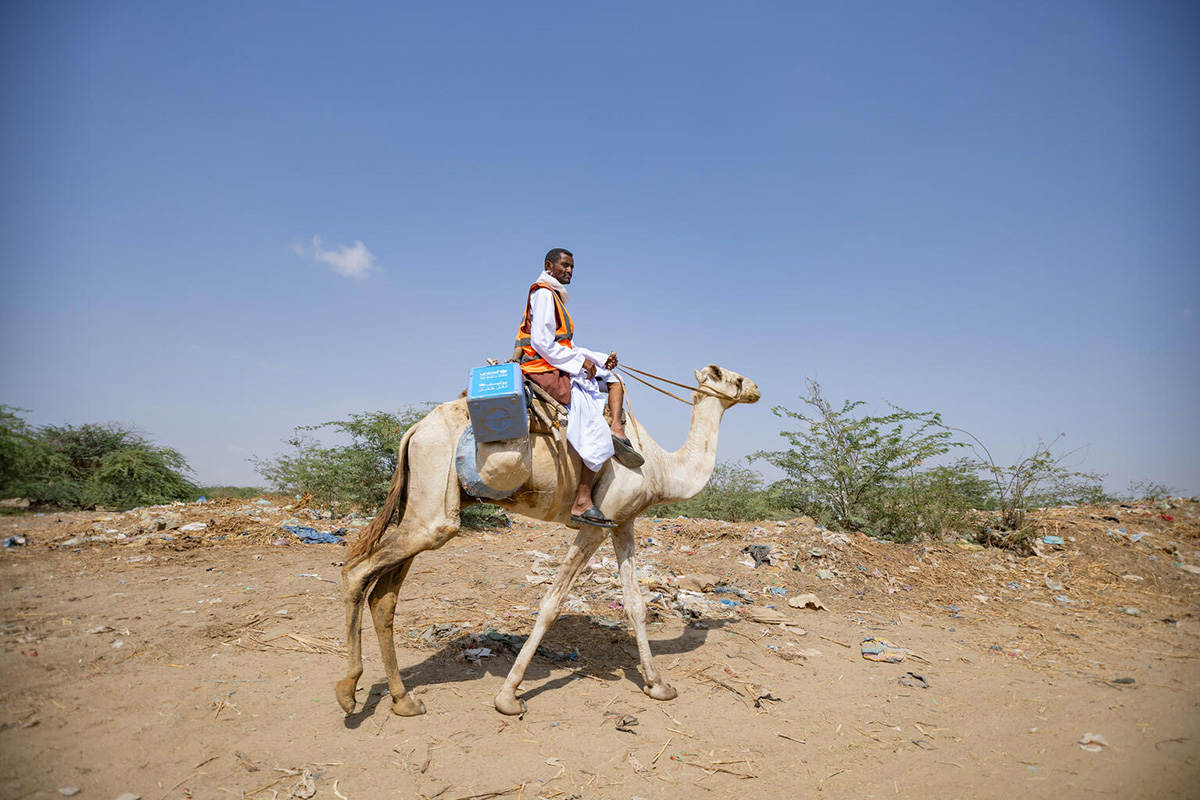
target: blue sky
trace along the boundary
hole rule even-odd
[[[722,429],[722,459],[782,446],[774,404],[799,410],[806,376],[820,381],[828,398],[937,411],[1009,462],[1062,431],[1068,448],[1087,447],[1080,468],[1109,474],[1110,489],[1145,479],[1200,494],[1200,9],[1188,2],[496,4],[136,3],[132,2],[9,2],[0,7],[1,252],[0,402],[26,409],[35,424],[120,420],[183,452],[203,483],[259,483],[248,458],[277,455],[295,426],[458,395],[470,367],[509,353],[525,290],[550,246],[577,254],[571,305],[582,345],[619,352],[627,364],[682,379],[711,361],[756,379],[765,402],[729,412]],[[634,385],[632,405],[664,446],[677,447],[686,433],[688,409]]]

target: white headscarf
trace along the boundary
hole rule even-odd
[[[535,283],[539,283],[544,285],[558,293],[564,305],[568,303],[568,292],[565,286],[552,275],[548,272],[543,270],[539,275]]]

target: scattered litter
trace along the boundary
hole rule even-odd
[[[141,796],[132,793],[126,792],[117,797],[115,800],[141,800]]]
[[[962,550],[969,551],[983,551],[984,546],[975,542],[972,542],[962,538],[959,538],[955,543],[956,547]]]
[[[58,791],[62,796],[70,797],[80,793],[81,789],[78,787],[63,787],[58,789]]]
[[[754,708],[762,708],[762,702],[773,702],[777,703],[782,702],[781,698],[774,697],[769,690],[762,686],[758,686],[755,691]]]
[[[695,573],[697,574],[684,575],[680,576],[675,580],[674,585],[679,589],[694,592],[700,592],[713,591],[720,582],[720,578],[716,575],[705,573]]]
[[[925,689],[929,689],[929,684],[926,679],[922,675],[912,672],[907,672],[905,675],[898,678],[897,683],[902,686],[909,687],[913,687]]]
[[[1060,603],[1067,604],[1072,604],[1075,602],[1065,595],[1059,594],[1060,595],[1055,595],[1053,599]]]
[[[1047,576],[1045,579],[1045,585],[1050,591],[1061,592],[1064,587],[1062,582]]]
[[[1140,616],[1142,612],[1138,608],[1130,606],[1131,607],[1125,607],[1121,610],[1126,614],[1132,616]]]
[[[565,599],[561,608],[561,613],[586,613],[590,610],[586,601],[576,595],[572,594]]]
[[[827,606],[812,593],[807,593],[793,597],[788,600],[788,605],[794,608],[811,608],[814,610],[828,610]]]
[[[1111,683],[1123,685],[1132,685],[1136,683],[1136,679],[1129,677],[1121,677],[1121,678],[1112,679]]]
[[[636,730],[631,729],[639,724],[639,720],[635,717],[631,715],[623,715],[616,721],[616,730],[636,734]]]
[[[764,587],[763,593],[782,597],[786,597],[787,591],[785,588],[779,587]]]
[[[300,800],[308,800],[316,795],[316,788],[315,777],[309,770],[305,769],[299,782],[291,788],[288,796],[293,797],[300,798]]]
[[[752,566],[756,568],[766,564],[770,566],[778,566],[782,564],[783,560],[783,554],[780,548],[774,544],[754,544],[744,547],[742,552],[749,555],[753,561]],[[745,564],[747,562],[741,559],[739,563]]]
[[[184,532],[194,532],[203,530],[207,528],[209,524],[202,522],[196,522],[183,525],[179,528],[179,531]]]
[[[879,662],[898,663],[903,661],[907,651],[898,647],[887,640],[878,638],[869,638],[863,640],[861,648],[862,655],[865,659]]]
[[[28,543],[26,537],[19,535],[13,535],[4,539],[4,547],[8,548],[24,546]]]
[[[282,528],[301,539],[305,543],[320,543],[343,544],[347,529],[341,528],[328,532],[321,532],[312,527],[293,525],[283,525]]]
[[[825,569],[819,569],[816,573],[816,577],[821,580],[830,580],[834,579],[835,575],[832,571]]]
[[[1184,571],[1191,574],[1200,575],[1200,567],[1195,566],[1187,564],[1177,563],[1177,566]]]
[[[1133,574],[1126,574],[1121,577],[1125,580],[1133,582],[1144,582],[1144,577],[1139,575]]]
[[[777,610],[764,608],[748,608],[746,614],[748,619],[754,622],[762,624],[784,624],[789,621],[787,617]]]
[[[1136,543],[1140,542],[1144,537],[1151,535],[1150,533],[1146,532],[1141,532],[1133,534],[1127,534],[1127,537],[1131,542]]]
[[[1059,536],[1047,535],[1042,537],[1042,541],[1044,544],[1061,546],[1065,544],[1063,537]]]
[[[488,641],[495,642],[511,650],[514,654],[518,654],[528,637],[502,633],[494,630],[486,633],[483,638]],[[558,653],[548,650],[540,644],[535,652],[539,655],[553,661],[574,661],[579,660],[578,652],[564,653]]]
[[[496,655],[490,648],[482,647],[476,648],[469,648],[463,651],[463,657],[467,660],[477,664],[484,658],[492,658]]]
[[[464,623],[449,622],[443,623],[435,623],[427,627],[419,634],[415,635],[415,638],[427,645],[432,646],[436,645],[437,640],[455,636],[466,629],[468,625]],[[414,635],[410,631],[410,637]]]
[[[85,631],[86,634],[100,634],[114,632],[115,628],[106,625],[102,625]]]
[[[1103,748],[1109,745],[1102,735],[1091,733],[1086,733],[1077,741],[1081,749],[1090,752],[1100,752]]]

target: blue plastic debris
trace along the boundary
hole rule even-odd
[[[340,544],[344,543],[343,537],[346,533],[346,529],[342,528],[329,532],[321,532],[312,527],[285,525],[281,527],[301,539],[305,543],[327,543]]]
[[[1059,536],[1046,535],[1042,537],[1043,544],[1052,545],[1064,545],[1064,539]]]
[[[724,598],[718,598],[718,602],[723,606],[731,608],[736,607],[741,605],[742,602]]]

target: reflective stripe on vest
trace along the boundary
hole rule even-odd
[[[572,343],[574,328],[572,319],[557,292],[544,284],[535,283],[530,288],[525,311],[517,333],[515,345],[521,350],[520,363],[523,372],[528,373],[548,372],[556,369],[539,355],[531,345],[531,302],[532,294],[539,289],[549,289],[554,305],[556,328],[554,341],[568,348],[574,348]]]

